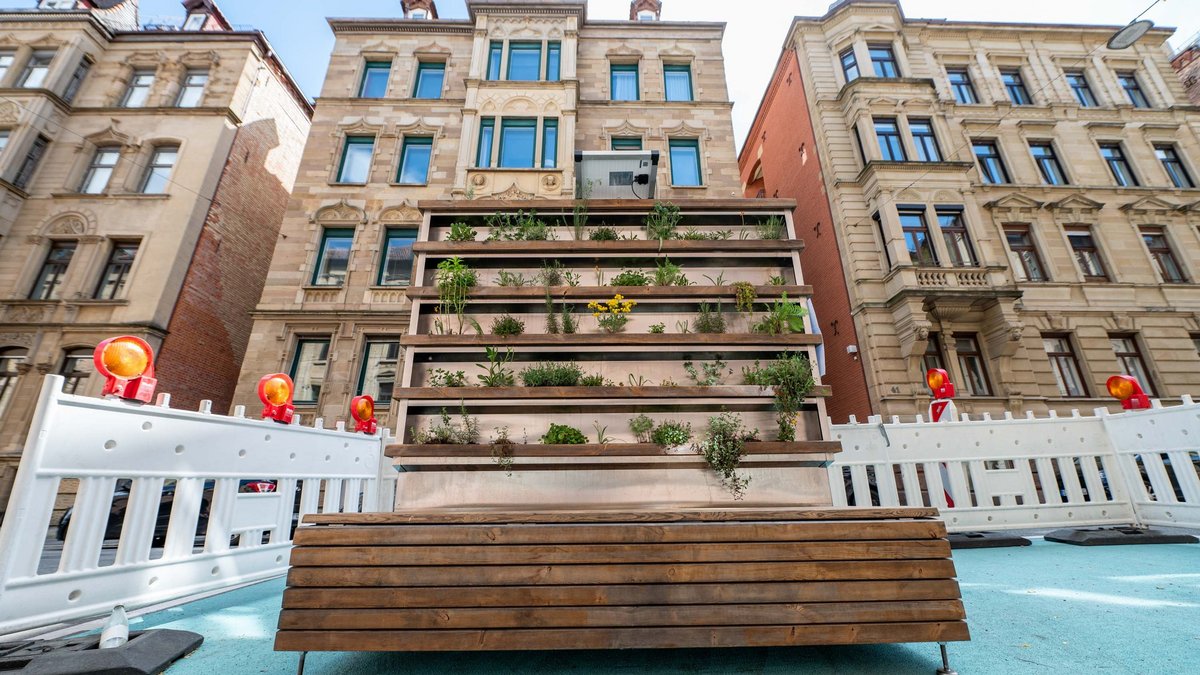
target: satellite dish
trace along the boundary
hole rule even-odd
[[[1123,28],[1116,33],[1108,40],[1107,45],[1109,49],[1118,50],[1129,48],[1148,32],[1154,25],[1152,21],[1146,20],[1140,20],[1132,23]]]

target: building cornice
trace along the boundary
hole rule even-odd
[[[330,18],[326,21],[334,33],[384,33],[435,34],[462,34],[471,35],[474,31],[474,23],[467,20],[430,20],[408,19],[378,19]]]

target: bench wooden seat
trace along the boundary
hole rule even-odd
[[[436,511],[308,516],[297,531],[275,649],[295,651],[421,651],[655,648],[959,641],[969,637],[945,528],[933,509],[746,508],[731,509],[536,511]]]

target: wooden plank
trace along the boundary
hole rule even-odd
[[[417,207],[423,211],[444,212],[464,214],[476,213],[486,215],[498,211],[515,211],[535,208],[543,218],[570,217],[577,200],[570,199],[540,199],[534,202],[526,200],[477,199],[468,201],[458,200],[418,200]],[[721,215],[756,214],[767,212],[780,213],[796,209],[796,200],[784,198],[768,198],[758,199],[744,198],[712,199],[678,198],[670,201],[687,215],[693,211],[706,213],[735,212]],[[624,212],[648,215],[653,206],[653,201],[632,199],[586,199],[589,212]]]
[[[961,598],[958,583],[953,580],[924,580],[888,581],[795,582],[726,584],[677,584],[463,587],[289,588],[284,591],[283,607],[290,609],[358,608],[363,609],[410,607],[443,608],[468,607],[648,605],[799,602],[845,602],[923,600],[955,600]]]
[[[660,627],[648,631],[642,628],[400,631],[279,631],[274,648],[280,651],[424,651],[584,649],[743,647],[962,641],[970,639],[967,627],[962,621],[924,623],[827,624],[806,626]]]
[[[710,466],[699,458],[688,462],[685,456],[673,456],[663,455],[660,459],[634,462],[598,461],[543,462],[521,461],[511,468],[512,472],[547,471],[603,471],[659,469],[664,470],[711,470]],[[476,462],[430,464],[401,460],[393,463],[402,467],[405,472],[509,471],[494,461],[480,459]],[[741,468],[794,468],[799,467],[820,468],[828,464],[824,459],[807,455],[799,455],[794,458],[774,460],[760,459],[756,456],[746,457],[741,464]],[[818,505],[815,500],[807,505]]]
[[[321,567],[293,567],[288,573],[288,585],[300,587],[435,586],[460,585],[475,586],[607,584],[701,583],[869,580],[948,579],[955,575],[952,560],[941,560],[733,563],[720,565],[679,563],[640,565],[536,565],[371,567],[367,566]]]
[[[789,542],[699,543],[688,545],[646,543],[642,544],[501,545],[481,546],[397,546],[295,547],[291,555],[291,567],[348,566],[374,566],[580,564],[720,563],[731,562],[788,561],[897,560],[949,558],[950,554],[949,542],[940,540],[836,542]]]
[[[535,444],[514,444],[510,446],[513,458],[534,457],[619,457],[642,456],[680,456],[680,453],[652,443],[620,443],[598,444],[588,443],[571,445]],[[415,457],[471,457],[492,459],[493,449],[490,444],[453,445],[447,444],[396,444],[385,447],[385,455],[392,458]],[[840,441],[798,441],[794,442],[749,442],[744,445],[746,455],[795,454],[828,454],[841,452]]]
[[[583,241],[566,240],[544,241],[490,241],[456,242],[443,241],[415,242],[413,251],[436,257],[467,255],[478,257],[492,254],[542,258],[548,255],[575,255],[582,254],[626,256],[639,254],[652,257],[673,253],[750,253],[769,254],[790,258],[792,252],[803,251],[805,247],[803,240],[670,240],[661,242],[654,240]]]
[[[631,527],[623,525],[575,525],[555,526],[518,524],[498,526],[484,525],[411,525],[393,528],[372,526],[310,527],[298,529],[295,538],[295,546],[410,545],[532,544],[613,543],[685,543],[706,542],[887,540],[936,539],[946,537],[945,524],[936,520],[895,520],[858,522],[775,522],[766,527],[758,523],[680,523],[667,526],[648,524]]]
[[[938,518],[938,509],[906,507],[900,508],[797,508],[790,506],[747,503],[736,508],[703,506],[692,508],[684,506],[668,509],[636,504],[614,505],[608,509],[582,510],[569,505],[546,505],[545,510],[527,511],[510,507],[499,509],[397,511],[384,513],[338,514],[313,514],[306,516],[304,523],[362,525],[437,524],[594,523],[617,522],[639,523],[662,522],[709,522],[744,521],[869,520],[900,518]]]
[[[693,286],[555,286],[549,287],[529,285],[521,287],[478,287],[471,290],[468,296],[469,300],[503,299],[525,299],[539,303],[543,303],[547,290],[557,300],[575,299],[580,300],[595,300],[602,297],[609,298],[615,293],[619,293],[632,300],[659,299],[679,300],[684,299],[735,298],[738,290],[732,285],[716,286],[697,285]],[[793,285],[773,286],[754,286],[758,302],[778,298],[784,294],[793,299],[810,296],[814,293],[812,285]],[[439,299],[439,290],[434,286],[411,286],[405,289],[405,294],[411,299]]]
[[[461,608],[385,608],[366,612],[356,609],[286,609],[281,612],[278,625],[280,630],[416,630],[568,628],[612,628],[629,626],[798,625],[886,622],[921,622],[962,620],[965,615],[961,601],[955,600],[931,601],[752,604],[648,606]]]
[[[639,346],[651,347],[668,346],[731,346],[754,345],[777,347],[815,346],[821,344],[821,336],[816,334],[769,335],[760,333],[729,333],[715,334],[693,333],[669,333],[661,334],[639,333],[618,333],[614,334],[524,334],[516,336],[440,335],[400,335],[400,343],[405,346],[416,347],[445,347],[530,346],[569,346],[588,347]]]
[[[755,398],[773,401],[774,393],[770,388],[746,385],[706,386],[617,386],[527,387],[523,386],[505,387],[486,387],[476,386],[445,388],[431,387],[407,387],[394,389],[394,398],[411,401],[440,400],[515,400],[542,399],[610,399],[651,398],[673,399],[678,398],[720,398],[724,399]],[[816,385],[807,398],[825,398],[831,396],[831,388],[827,385]]]

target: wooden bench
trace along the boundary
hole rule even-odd
[[[663,648],[961,641],[970,639],[945,529],[934,509],[771,508],[750,506],[734,509],[440,512],[436,511],[308,516],[296,534],[275,649],[289,651],[429,651]]]

